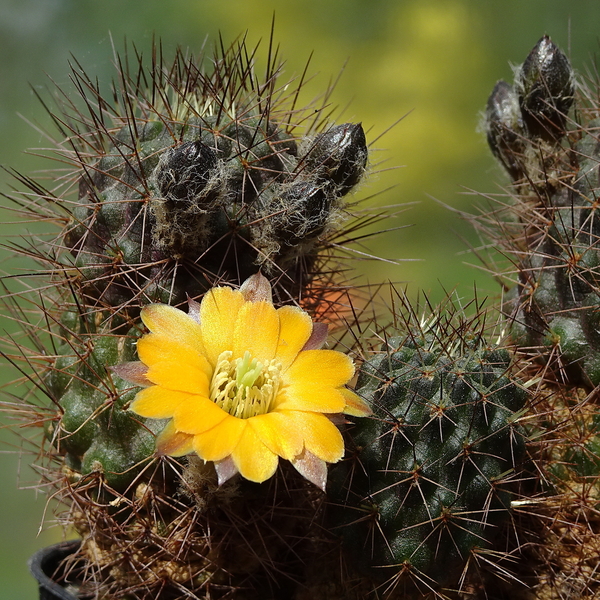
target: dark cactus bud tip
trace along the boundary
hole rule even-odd
[[[305,218],[312,221],[316,220],[318,221],[324,218],[324,213],[328,214],[330,207],[330,201],[322,186],[317,186],[309,182],[302,182],[293,186],[289,191],[288,198],[298,201],[295,203],[302,205]]]
[[[173,200],[190,200],[202,193],[209,180],[211,172],[217,167],[217,156],[214,150],[200,141],[182,143],[177,147],[168,149],[161,159],[157,168],[156,179],[160,192],[165,198]]]
[[[317,136],[306,158],[306,163],[309,168],[323,171],[323,178],[328,179],[337,185],[337,195],[342,196],[348,193],[352,187],[358,183],[364,173],[368,156],[368,151],[365,134],[361,124],[346,123],[332,128]]]
[[[518,179],[522,173],[519,164],[519,157],[523,149],[523,124],[517,96],[511,85],[501,80],[496,83],[487,103],[485,117],[485,129],[488,143],[493,154],[503,165],[513,179]]]
[[[277,236],[280,240],[288,245],[295,245],[308,238],[313,239],[322,233],[330,216],[331,208],[331,198],[324,186],[302,181],[295,183],[282,193],[274,209],[277,216],[273,219]]]
[[[521,68],[517,71],[515,84],[519,92],[519,99],[524,119],[528,128],[533,135],[556,138],[562,135],[566,119],[566,115],[573,102],[574,97],[574,79],[573,72],[567,57],[551,40],[548,36],[543,36],[529,54]]]
[[[506,128],[515,129],[519,127],[519,116],[518,99],[512,87],[506,82],[500,79],[496,84],[488,100],[486,108],[486,116],[491,124],[498,124]]]

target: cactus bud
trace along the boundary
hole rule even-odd
[[[519,179],[522,174],[522,168],[520,164],[520,158],[524,145],[522,140],[523,130],[523,123],[517,95],[509,84],[500,79],[496,84],[488,100],[485,115],[485,129],[489,146],[495,156],[506,169],[513,180]]]
[[[157,168],[156,178],[159,189],[165,198],[173,200],[192,200],[202,193],[208,183],[211,173],[217,166],[217,156],[211,148],[199,141],[195,141],[182,144],[165,153]]]
[[[525,123],[531,134],[551,141],[563,136],[567,113],[573,101],[574,89],[573,72],[567,57],[551,40],[548,36],[543,36],[534,47],[517,73],[515,85],[518,92],[520,105]]]
[[[301,181],[293,184],[276,199],[273,206],[273,212],[277,213],[273,220],[273,226],[276,237],[283,243],[289,245],[297,245],[307,238],[313,239],[322,233],[328,221],[331,207],[331,200],[325,188],[310,182]]]
[[[336,196],[342,196],[348,193],[351,188],[358,183],[364,173],[368,154],[365,135],[361,124],[346,123],[332,128],[317,136],[306,158],[306,164],[309,169],[321,170],[323,178],[333,181],[337,186]]]

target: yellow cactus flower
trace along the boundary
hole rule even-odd
[[[248,279],[238,291],[228,287],[215,287],[204,296],[200,304],[190,301],[189,314],[168,305],[155,304],[143,308],[141,318],[150,331],[137,344],[140,363],[127,363],[114,369],[119,376],[146,387],[137,394],[130,409],[144,418],[171,419],[157,439],[157,454],[179,456],[195,453],[204,460],[214,462],[220,484],[237,473],[254,482],[263,482],[275,473],[280,457],[290,461],[302,475],[324,490],[327,477],[327,463],[335,463],[342,458],[344,451],[343,437],[330,417],[343,413],[355,416],[367,416],[371,410],[356,394],[344,387],[354,375],[353,361],[341,352],[323,349],[328,327],[313,322],[306,312],[295,306],[273,307],[270,283],[259,273]]]

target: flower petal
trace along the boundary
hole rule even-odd
[[[169,361],[157,363],[150,367],[147,374],[147,378],[153,383],[166,389],[185,392],[192,394],[208,397],[209,393],[209,380],[204,372],[196,369],[191,368],[187,365],[184,366],[175,362]]]
[[[340,432],[326,416],[316,413],[296,411],[286,411],[286,415],[294,422],[297,429],[302,432],[304,439],[306,450],[314,454],[319,458],[327,462],[334,463],[340,460],[344,454],[344,444],[342,436]]]
[[[203,433],[218,425],[228,417],[228,413],[223,410],[208,398],[198,395],[188,395],[187,399],[183,402],[179,404],[173,414],[175,424],[178,430],[186,433],[195,435]]]
[[[219,461],[215,461],[214,465],[218,480],[218,485],[220,486],[239,473],[239,472],[231,456]]]
[[[168,336],[173,341],[188,345],[197,350],[198,352],[203,353],[201,330],[199,323],[183,311],[171,306],[163,304],[152,304],[143,308],[141,312],[141,319],[151,332]]]
[[[108,367],[108,370],[112,372],[125,381],[134,385],[142,387],[146,387],[152,385],[152,382],[146,378],[148,367],[140,361],[131,361]]]
[[[176,430],[171,420],[158,436],[156,440],[156,454],[160,456],[167,455],[177,457],[186,455],[193,452],[193,436],[185,434]]]
[[[361,398],[355,393],[345,388],[338,388],[346,400],[346,408],[342,411],[346,414],[357,417],[365,417],[372,414],[372,410],[368,403]]]
[[[188,296],[188,316],[200,325],[200,304]]]
[[[205,349],[205,354],[211,364],[215,366],[219,355],[224,351],[233,349],[233,332],[240,308],[245,304],[243,296],[240,292],[228,287],[216,287],[206,293],[201,303],[200,312],[200,318],[202,325],[202,337]]]
[[[240,308],[234,332],[233,358],[242,358],[247,350],[252,357],[262,361],[268,361],[274,358],[279,338],[280,328],[278,314],[272,303],[262,301],[257,302],[247,302]]]
[[[287,415],[276,412],[273,412],[248,419],[249,425],[271,452],[287,460],[291,460],[302,452],[304,444],[304,440],[301,431],[297,429],[296,424],[287,417]]]
[[[354,366],[351,358],[337,351],[331,350],[307,350],[300,353],[292,365],[282,376],[284,382],[289,384],[299,382],[312,382],[336,388],[344,385],[354,376]]]
[[[321,349],[325,343],[327,339],[328,333],[328,326],[326,323],[314,322],[311,335],[302,349],[303,351],[315,349]]]
[[[347,401],[341,391],[342,388],[335,388],[328,386],[324,386],[319,383],[302,381],[293,383],[281,390],[277,396],[274,406],[274,410],[278,411],[287,410],[292,410],[313,411],[319,413],[338,413],[343,412],[347,405]]]
[[[156,419],[171,418],[179,405],[190,399],[190,394],[183,392],[167,390],[155,385],[139,391],[129,409],[141,416]]]
[[[243,433],[247,426],[247,420],[237,418],[227,415],[223,421],[211,429],[203,433],[194,436],[194,450],[204,461],[216,461],[224,459],[232,453],[238,444]]]
[[[274,453],[266,446],[255,432],[252,427],[246,427],[240,439],[239,443],[233,452],[232,457],[237,468],[242,476],[251,481],[259,483],[263,482],[271,477],[275,473],[278,463],[278,456]]]
[[[300,456],[291,461],[293,465],[302,476],[325,492],[328,471],[326,462],[320,459],[310,452],[305,449]]]
[[[280,326],[279,339],[276,351],[277,360],[280,362],[284,371],[293,363],[297,356],[309,339],[313,330],[313,324],[310,315],[298,307],[292,306],[283,306],[276,311],[280,321]]]
[[[272,288],[268,279],[259,272],[245,279],[239,290],[247,302],[267,301],[267,302],[272,303]]]
[[[194,348],[186,344],[175,341],[172,337],[165,334],[157,334],[151,333],[142,337],[137,343],[137,349],[140,360],[149,367],[153,367],[164,362],[174,363],[178,365],[178,371],[190,369],[197,371],[202,371],[209,380],[212,377],[213,369],[205,356]]]

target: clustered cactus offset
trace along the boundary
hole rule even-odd
[[[457,584],[469,564],[491,547],[500,526],[510,519],[511,478],[523,459],[525,437],[516,423],[525,402],[525,391],[511,379],[511,360],[507,351],[489,345],[482,315],[469,319],[448,301],[423,321],[415,318],[408,306],[397,332],[402,336],[387,339],[378,353],[363,364],[356,388],[374,407],[373,418],[360,420],[351,430],[350,459],[333,470],[337,486],[332,488],[332,512],[357,561],[378,566],[382,575],[392,579],[410,576],[419,589]]]

